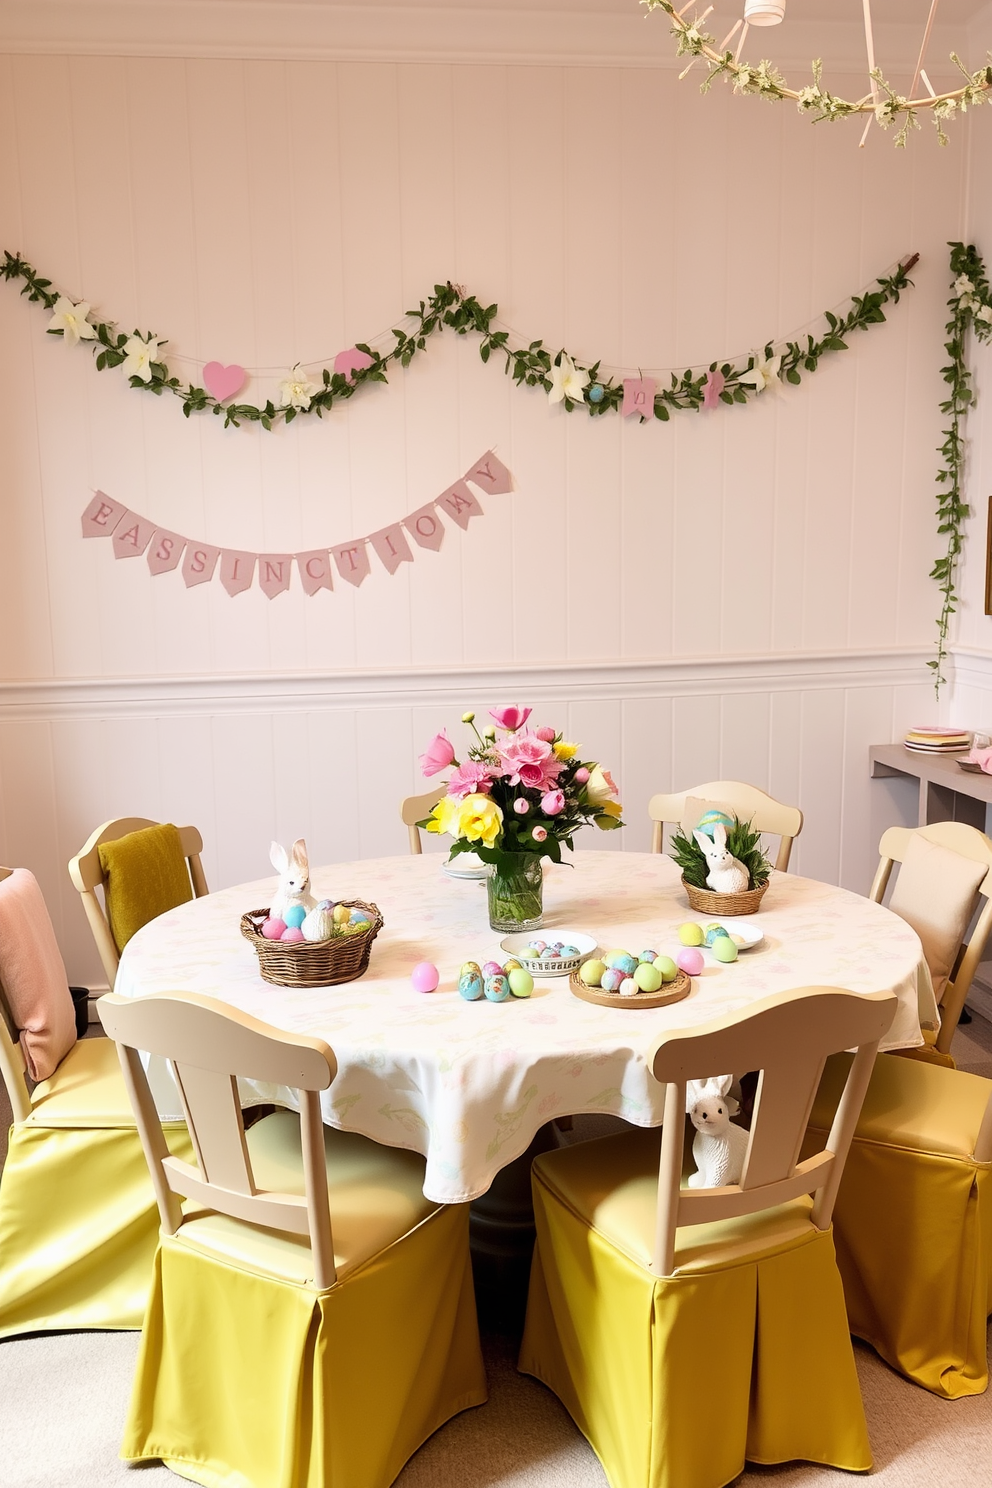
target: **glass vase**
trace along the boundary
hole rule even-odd
[[[502,870],[493,865],[487,884],[490,928],[504,933],[524,932],[540,927],[543,916],[543,862],[537,854],[521,853],[519,863],[510,870]]]

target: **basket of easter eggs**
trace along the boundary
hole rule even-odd
[[[349,982],[363,975],[368,968],[372,943],[385,922],[377,905],[358,900],[323,901],[307,913],[289,909],[286,921],[273,920],[268,909],[251,910],[241,917],[240,932],[254,947],[258,956],[260,976],[269,984],[286,987],[324,987]],[[284,939],[288,931],[299,932]],[[297,918],[296,926],[288,922]]]

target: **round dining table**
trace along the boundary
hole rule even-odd
[[[131,997],[175,988],[211,996],[286,1031],[322,1037],[334,1050],[339,1072],[322,1099],[327,1124],[425,1155],[425,1196],[443,1204],[477,1199],[553,1118],[582,1113],[612,1114],[641,1127],[661,1125],[665,1093],[650,1071],[650,1052],[664,1031],[698,1026],[789,988],[830,985],[862,992],[891,991],[898,998],[895,1016],[883,1048],[919,1047],[922,1027],[936,1026],[938,1014],[920,941],[909,925],[885,908],[839,887],[774,871],[758,914],[748,917],[764,936],[729,965],[709,954],[686,999],[661,1008],[593,1005],[574,996],[567,977],[537,977],[530,999],[467,1002],[457,992],[458,969],[466,960],[506,959],[488,922],[486,883],[449,876],[437,853],[345,862],[312,871],[315,898],[360,899],[378,904],[384,919],[366,974],[351,983],[310,989],[269,985],[260,976],[255,949],[240,935],[240,915],[269,905],[277,881],[271,877],[197,898],[151,921],[129,941],[121,957],[114,991]],[[561,865],[546,865],[542,939],[563,940],[566,931],[587,933],[602,947],[678,954],[680,924],[709,919],[690,911],[676,865],[665,855],[614,851],[578,851]],[[160,1115],[181,1115],[171,1075],[153,1062],[149,1074]],[[290,1090],[242,1081],[244,1103],[298,1104]],[[427,994],[413,990],[412,966],[426,959],[440,969],[440,988]]]

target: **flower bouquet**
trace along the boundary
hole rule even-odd
[[[432,833],[454,837],[450,857],[471,851],[492,867],[488,881],[490,926],[499,931],[529,930],[540,926],[543,912],[543,856],[560,863],[562,844],[572,850],[574,832],[591,820],[604,831],[623,826],[615,782],[597,762],[579,760],[577,744],[567,743],[554,727],[526,728],[531,708],[506,707],[489,710],[495,724],[479,732],[472,712],[461,717],[475,736],[462,763],[443,729],[420,758],[424,775],[430,777],[453,765],[446,793],[419,826]]]

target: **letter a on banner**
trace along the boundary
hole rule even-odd
[[[443,542],[444,528],[436,512],[434,503],[431,502],[404,519],[403,525],[420,546],[435,551],[439,550]]]
[[[463,479],[450,487],[437,499],[437,505],[443,508],[464,531],[472,517],[484,515],[483,508]]]
[[[124,515],[114,532],[112,542],[115,557],[119,559],[139,556],[145,552],[156,529],[155,524],[129,510]]]

